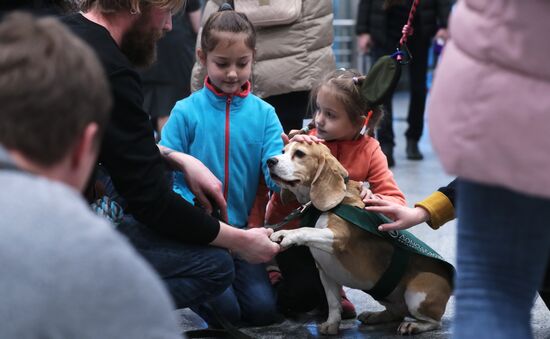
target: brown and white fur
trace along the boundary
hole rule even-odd
[[[309,247],[315,259],[325,291],[329,307],[328,320],[321,324],[319,329],[322,334],[337,334],[341,318],[341,301],[339,291],[343,285],[356,289],[367,290],[372,288],[388,266],[393,252],[393,246],[387,241],[360,229],[328,211],[340,203],[356,206],[363,208],[364,204],[360,197],[360,183],[353,181],[345,182],[348,173],[324,145],[293,142],[287,145],[284,154],[269,159],[268,164],[272,178],[282,189],[281,193],[283,201],[288,200],[291,191],[299,202],[304,204],[310,201],[318,209],[324,212],[316,223],[315,228],[307,227],[291,230],[282,230],[272,234],[271,239],[278,242],[284,247],[295,245],[305,245]],[[375,324],[402,321],[398,328],[398,333],[403,334],[419,333],[439,328],[441,318],[444,313],[448,299],[452,293],[451,275],[441,262],[418,255],[412,255],[405,273],[395,290],[380,302],[386,309],[380,312],[362,312],[357,319],[366,324]]]

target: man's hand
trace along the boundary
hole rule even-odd
[[[182,157],[183,161],[182,171],[187,184],[190,189],[198,200],[201,205],[208,213],[212,213],[214,206],[219,209],[222,220],[228,222],[227,208],[227,204],[223,196],[223,187],[221,181],[216,177],[212,173],[204,164],[194,157],[181,153],[176,156]]]
[[[250,263],[262,263],[271,260],[280,250],[280,245],[270,240],[269,236],[273,233],[273,229],[263,228],[254,228],[246,230],[245,233],[246,245],[241,247],[235,248],[232,251],[240,257]]]
[[[213,175],[211,171],[199,160],[191,156],[159,145],[159,149],[165,160],[167,160],[173,169],[181,171],[184,175],[187,185],[193,193],[201,205],[209,214],[212,213],[214,206],[219,209],[222,220],[228,221],[227,208],[227,204],[223,196],[221,181]]]
[[[379,231],[403,230],[427,221],[431,218],[428,211],[420,207],[411,208],[397,204],[397,203],[379,199],[367,199],[365,209],[372,212],[381,213],[394,220],[392,223],[382,224],[378,227]]]
[[[363,33],[357,36],[357,44],[360,52],[364,54],[368,54],[373,45],[373,42],[369,33]]]
[[[245,230],[236,228],[222,222],[220,222],[220,229],[217,236],[210,244],[216,246],[226,248],[236,255],[250,263],[260,263],[270,261],[280,250],[280,245],[270,240],[269,236],[273,233],[273,229],[261,228],[254,228]]]

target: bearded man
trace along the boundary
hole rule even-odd
[[[270,230],[260,228],[245,230],[235,228],[208,215],[214,204],[220,209],[221,218],[227,220],[226,204],[221,193],[221,184],[203,164],[188,155],[167,150],[161,154],[155,142],[153,129],[147,113],[142,110],[143,96],[140,77],[135,69],[151,64],[155,58],[156,41],[171,28],[171,15],[182,7],[184,0],[84,0],[81,13],[64,18],[64,22],[79,36],[91,45],[101,60],[110,83],[114,99],[114,106],[99,155],[99,162],[108,174],[117,192],[122,198],[126,214],[118,229],[125,234],[137,249],[153,266],[164,280],[177,306],[181,308],[200,304],[221,293],[231,284],[234,276],[232,254],[238,255],[248,261],[257,263],[269,260],[279,251],[279,246],[269,240]],[[165,175],[163,157],[182,170],[199,201],[206,211],[195,207],[172,191],[172,187]]]

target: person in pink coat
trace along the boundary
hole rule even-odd
[[[461,0],[456,5],[450,19],[450,41],[446,47],[436,75],[428,107],[430,131],[434,146],[447,172],[459,176],[457,191],[458,225],[457,248],[456,311],[453,329],[453,338],[531,338],[530,314],[537,290],[541,285],[550,251],[550,66],[550,44],[547,36],[550,31],[550,0],[505,1],[501,0]]]

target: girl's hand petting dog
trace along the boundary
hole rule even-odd
[[[394,221],[392,223],[382,224],[378,227],[378,231],[384,231],[403,230],[427,221],[430,220],[430,215],[427,210],[421,207],[412,208],[400,205],[396,203],[385,200],[377,199],[364,199],[367,206],[364,208],[369,211],[383,214]]]
[[[302,134],[297,134],[293,136],[290,141],[293,142],[304,142],[309,144],[318,143],[324,142],[325,140],[312,135]]]

